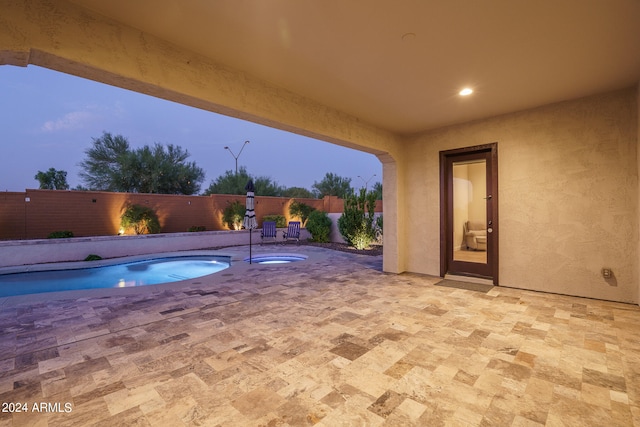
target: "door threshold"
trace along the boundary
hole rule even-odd
[[[458,281],[463,282],[483,284],[490,285],[494,285],[493,279],[488,279],[476,277],[467,276],[451,274],[445,274],[444,279]]]

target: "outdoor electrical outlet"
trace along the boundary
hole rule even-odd
[[[609,279],[612,277],[612,273],[611,269],[607,268],[602,268],[602,275],[605,279]]]

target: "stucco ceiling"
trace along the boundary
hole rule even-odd
[[[640,81],[640,0],[547,0],[525,1],[503,0],[456,0],[438,1],[416,0],[180,0],[72,0],[72,2],[221,63],[295,92],[387,130],[407,134],[630,86]],[[474,88],[474,95],[462,98],[456,93],[464,87]]]

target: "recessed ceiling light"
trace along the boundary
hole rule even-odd
[[[459,95],[463,96],[467,96],[472,94],[473,92],[474,91],[470,88],[463,88],[459,93]]]

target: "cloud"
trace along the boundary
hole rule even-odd
[[[61,119],[46,121],[43,125],[41,129],[46,132],[50,132],[79,129],[83,127],[88,122],[93,121],[96,117],[93,113],[85,111],[76,111],[65,114]]]

